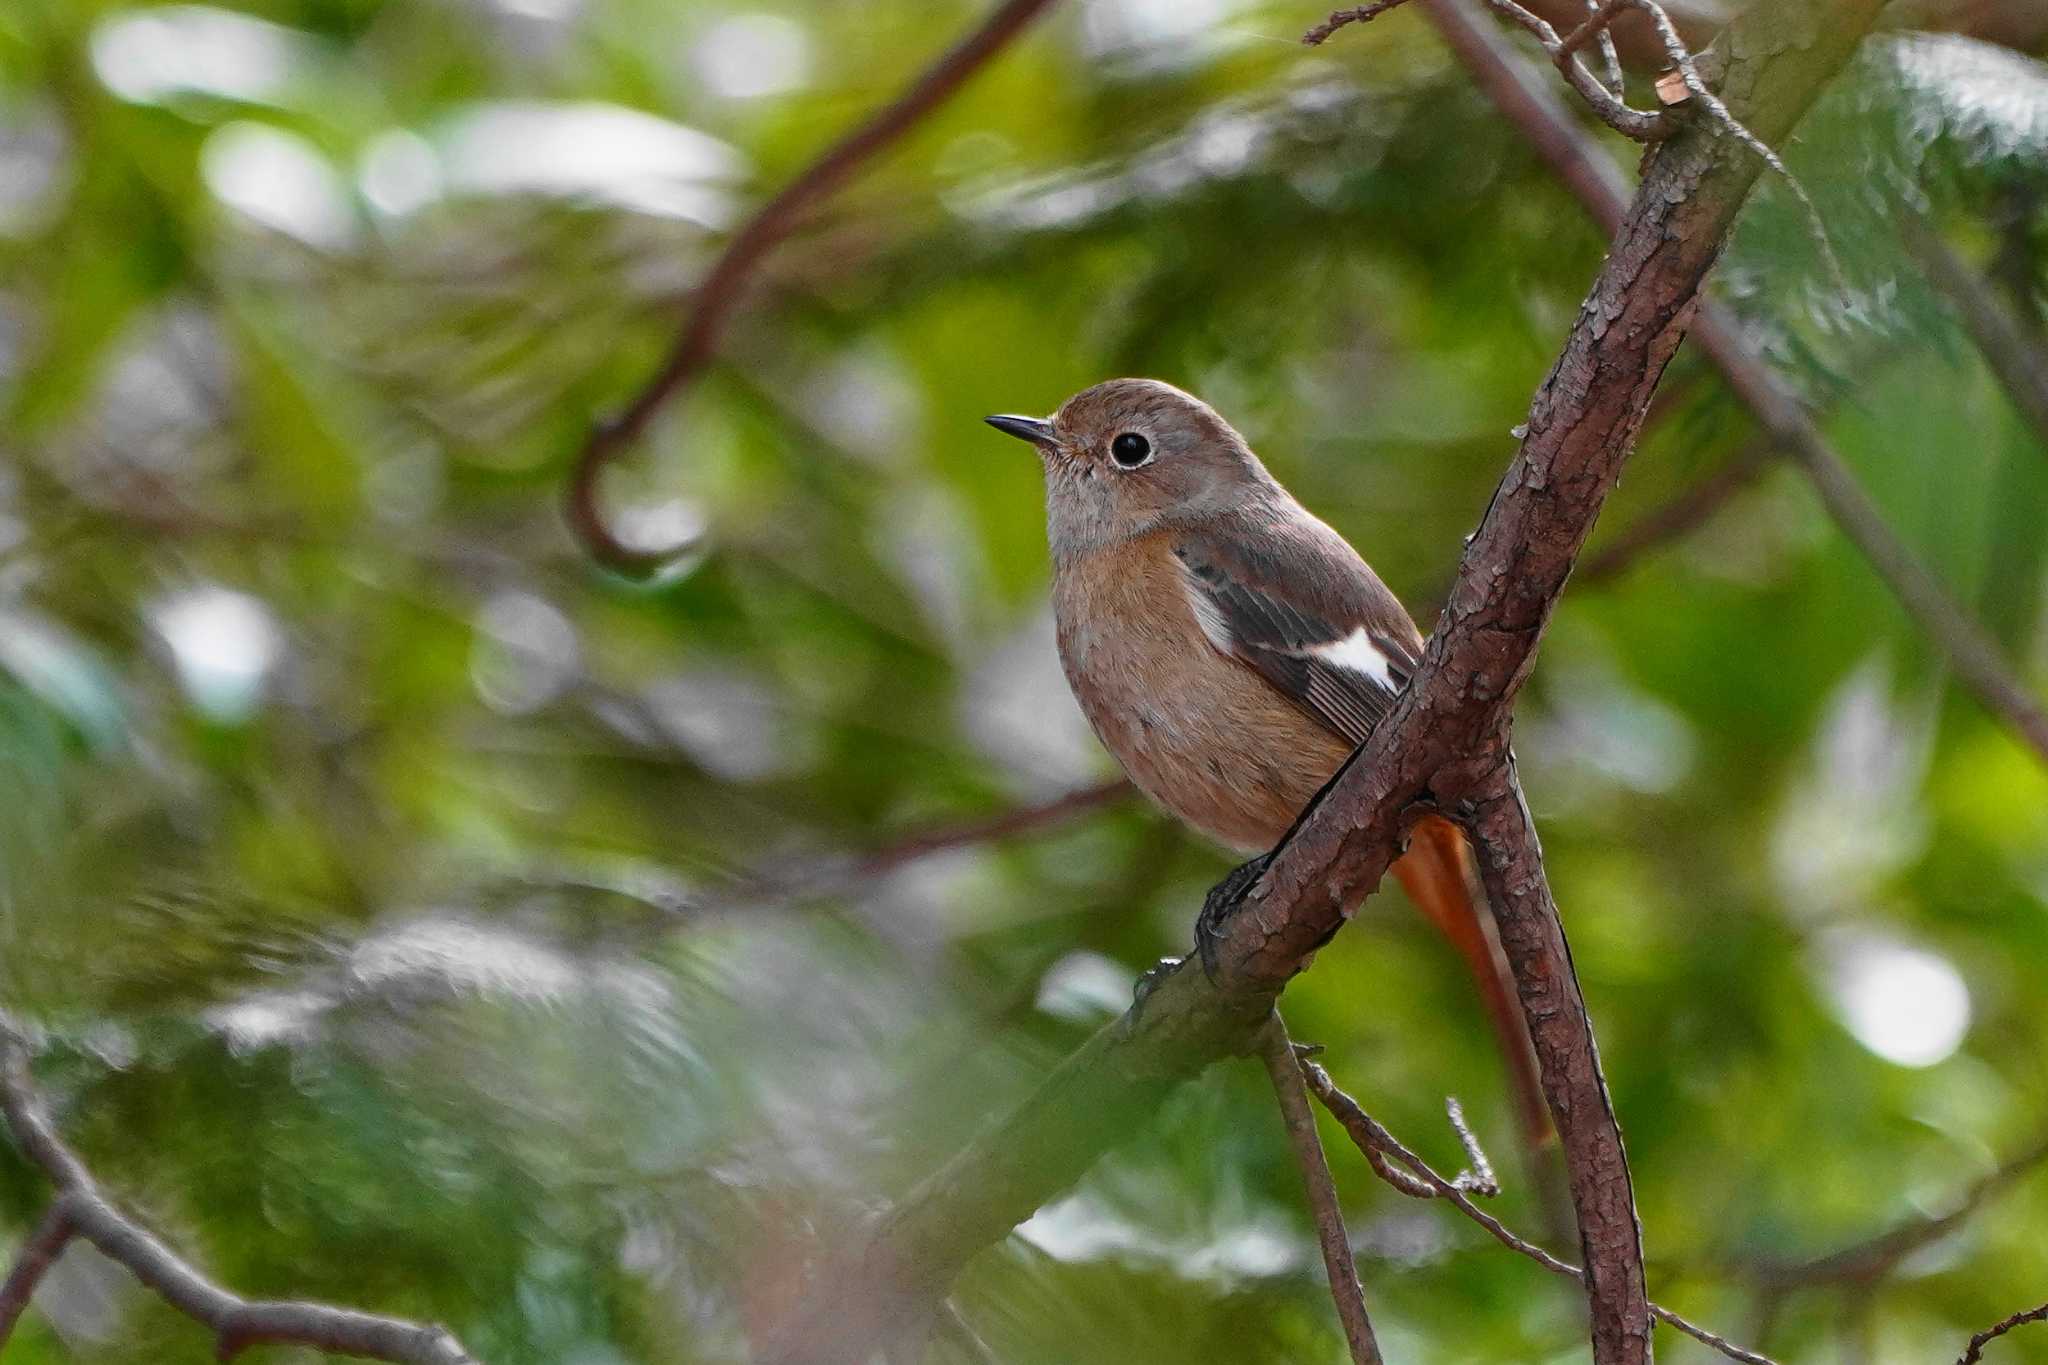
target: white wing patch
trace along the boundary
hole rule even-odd
[[[1235,643],[1224,613],[1214,599],[1196,583],[1183,564],[1183,588],[1202,633],[1219,652],[1229,656],[1235,649]]]
[[[1373,641],[1365,628],[1361,626],[1339,641],[1311,647],[1308,651],[1328,663],[1367,677],[1390,694],[1399,692],[1401,686],[1392,679],[1389,658]]]

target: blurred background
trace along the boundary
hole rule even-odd
[[[596,569],[562,529],[560,495],[573,448],[656,364],[703,269],[745,214],[984,12],[929,0],[285,0],[224,6],[13,0],[0,25],[0,998],[37,1029],[39,1077],[67,1133],[132,1209],[233,1286],[442,1320],[492,1364],[744,1361],[748,1324],[790,1293],[791,1265],[897,1195],[1126,1003],[1135,971],[1187,943],[1193,912],[1227,860],[1131,799],[1061,807],[1000,838],[979,827],[1115,776],[1068,698],[1051,646],[1039,471],[1026,449],[979,424],[1121,373],[1166,377],[1215,402],[1309,506],[1350,536],[1426,624],[1602,255],[1602,238],[1412,13],[1300,48],[1320,9],[1260,0],[1069,0],[771,257],[713,368],[602,486],[622,535],[687,550],[644,584]],[[1517,746],[1634,1162],[1655,1297],[1787,1361],[1951,1360],[1970,1331],[2048,1294],[2048,1178],[2020,1171],[1962,1225],[1872,1276],[1786,1268],[1953,1204],[2048,1128],[2048,772],[1965,696],[1792,470],[1755,453],[1753,422],[1688,346],[1592,549],[1737,460],[1741,487],[1696,529],[1575,580],[1521,706]],[[1845,299],[1781,182],[1765,179],[1713,287],[1806,398],[1899,531],[1991,628],[2037,691],[2048,678],[2048,453],[1900,227],[1907,205],[2038,347],[2048,239],[2048,13],[2019,2],[1916,6],[1836,86],[1789,151],[1844,261]],[[958,1283],[958,1311],[1003,1362],[1338,1361],[1343,1349],[1265,1077],[1222,1065]],[[1290,1021],[1366,1106],[1447,1170],[1459,1163],[1441,1099],[1458,1094],[1510,1183],[1498,1211],[1539,1232],[1487,1028],[1455,958],[1389,888],[1287,994]],[[1396,1361],[1583,1359],[1579,1296],[1439,1208],[1402,1201],[1332,1143],[1382,1341]],[[15,1335],[8,1363],[205,1361],[212,1343],[87,1248],[72,1249]],[[20,1240],[48,1197],[39,1174],[0,1149],[0,1246]],[[1732,6],[1673,6],[1703,38]]]

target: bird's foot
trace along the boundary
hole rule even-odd
[[[1243,900],[1265,871],[1271,859],[1271,854],[1264,854],[1247,861],[1234,869],[1208,893],[1195,925],[1196,947],[1207,977],[1213,982],[1217,971],[1216,953],[1229,919],[1242,906]]]
[[[1134,984],[1132,1005],[1123,1018],[1123,1032],[1127,1036],[1136,1026],[1152,993],[1183,966],[1186,959],[1168,956],[1160,958],[1154,965],[1143,972]]]

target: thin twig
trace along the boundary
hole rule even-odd
[[[1276,1095],[1283,1122],[1301,1172],[1333,1298],[1354,1365],[1382,1365],[1383,1360],[1372,1329],[1339,1201],[1295,1054],[1280,1016],[1275,1010],[1260,1038],[1260,1052]]]
[[[695,291],[692,312],[660,366],[614,419],[592,428],[575,460],[567,488],[566,514],[571,529],[595,558],[622,572],[648,572],[672,557],[672,549],[627,546],[607,525],[597,496],[600,474],[618,454],[639,438],[660,410],[688,387],[708,364],[755,271],[769,252],[792,232],[812,208],[848,183],[863,166],[925,119],[1053,2],[1049,0],[1005,0],[979,25],[936,59],[895,99],[833,145],[759,209],[734,236]]]
[[[1988,270],[2004,291],[2024,334],[2036,345],[2048,340],[2048,316],[2044,316],[2038,282],[2040,275],[2038,255],[2033,242],[2032,229],[2044,199],[2040,190],[2027,181],[2015,181],[1998,196],[1992,212],[1992,225],[1998,239]]]
[[[1938,1214],[1903,1221],[1876,1235],[1823,1255],[1792,1262],[1766,1261],[1743,1268],[1748,1279],[1782,1290],[1828,1284],[1874,1282],[1886,1276],[1908,1255],[1941,1239],[2048,1159],[2048,1139],[2040,1140],[1971,1185],[1950,1207]]]
[[[1713,301],[1702,300],[1692,331],[1736,395],[1807,475],[1838,526],[1883,578],[1912,621],[1948,655],[1963,685],[2048,763],[2048,713],[2011,671],[1991,638],[1930,574],[1892,530],[1790,389],[1747,346],[1734,319]],[[1470,0],[1432,0],[1425,10],[1468,71],[1606,230],[1617,231],[1628,213],[1629,196],[1617,168],[1579,127],[1543,79],[1476,13]]]
[[[7,1015],[0,1013],[0,1114],[21,1153],[53,1182],[70,1235],[83,1237],[176,1309],[213,1332],[217,1358],[226,1362],[253,1345],[286,1342],[332,1353],[413,1365],[477,1365],[457,1340],[442,1327],[312,1302],[247,1300],[218,1285],[138,1223],[121,1212],[103,1195],[83,1161],[64,1143],[33,1085],[27,1040]]]
[[[1958,256],[1934,227],[1909,205],[1897,205],[1904,242],[1937,291],[1948,301],[1972,339],[1975,347],[2014,405],[2032,428],[2044,454],[2048,454],[2048,351],[2036,344],[2021,322],[1998,299],[1990,283]]]
[[[1297,1064],[1306,1086],[1341,1125],[1378,1174],[1383,1168],[1382,1162],[1374,1159],[1376,1152],[1392,1158],[1413,1173],[1404,1180],[1387,1180],[1396,1190],[1411,1197],[1443,1198],[1505,1246],[1557,1274],[1577,1280],[1584,1278],[1582,1269],[1513,1232],[1491,1214],[1478,1206],[1459,1182],[1442,1176],[1402,1143],[1337,1085],[1320,1065],[1303,1057]],[[1743,1365],[1776,1365],[1769,1357],[1747,1350],[1653,1302],[1648,1307],[1654,1317]],[[1428,1192],[1417,1195],[1414,1185],[1419,1184]],[[1461,1128],[1461,1140],[1470,1136]]]
[[[1447,1118],[1466,1155],[1468,1165],[1453,1181],[1459,1188],[1477,1196],[1491,1198],[1499,1195],[1501,1187],[1486,1153],[1468,1124],[1459,1101],[1454,1097],[1446,1097]]]
[[[1632,140],[1649,144],[1672,136],[1690,115],[1676,110],[1642,111],[1628,105],[1610,30],[1613,20],[1625,9],[1637,10],[1647,17],[1673,68],[1692,97],[1687,106],[1702,109],[1711,123],[1738,141],[1784,181],[1801,206],[1810,233],[1834,282],[1845,297],[1852,291],[1815,202],[1775,151],[1734,116],[1699,73],[1695,58],[1666,11],[1654,0],[1588,0],[1589,18],[1562,37],[1550,23],[1515,0],[1486,0],[1490,7],[1531,34],[1562,75],[1603,123]],[[1320,43],[1348,24],[1367,21],[1403,2],[1382,0],[1359,9],[1334,13],[1304,36],[1303,42]],[[1599,36],[1613,87],[1589,70],[1579,58],[1579,50]]]
[[[1669,500],[1639,517],[1580,564],[1574,578],[1582,584],[1600,582],[1621,576],[1645,554],[1700,527],[1741,491],[1752,485],[1778,452],[1769,437],[1753,438],[1710,474],[1672,496]]]
[[[2015,1313],[1986,1329],[1972,1336],[1965,1351],[1959,1358],[1957,1365],[1976,1365],[1981,1360],[1983,1348],[1990,1342],[2022,1325],[2035,1322],[2048,1321],[2048,1302],[2034,1308]]]
[[[31,1300],[38,1285],[75,1233],[75,1228],[66,1199],[60,1194],[18,1250],[14,1263],[0,1289],[0,1349],[4,1349],[20,1316]]]
[[[1802,207],[1809,232],[1834,283],[1845,299],[1852,292],[1841,262],[1834,249],[1824,218],[1802,183],[1789,169],[1775,151],[1735,118],[1698,72],[1694,57],[1664,9],[1653,0],[1626,0],[1629,6],[1647,15],[1685,86],[1718,127],[1742,143],[1777,175]]]
[[[1602,59],[1606,85],[1617,99],[1626,102],[1626,80],[1612,30],[1613,12],[1623,0],[1584,0],[1590,15],[1587,23],[1564,38],[1565,51],[1575,51],[1583,41],[1583,35],[1587,28],[1596,29]]]
[[[1680,126],[1661,111],[1647,112],[1629,107],[1584,66],[1548,22],[1512,0],[1488,0],[1494,8],[1531,33],[1556,64],[1563,75],[1604,123],[1632,140],[1649,143],[1670,136]],[[1367,22],[1398,6],[1405,0],[1382,0],[1356,9],[1335,12],[1303,36],[1303,43],[1318,45],[1349,24]],[[1581,44],[1590,33],[1591,20],[1579,30]]]
[[[939,1306],[936,1325],[939,1334],[957,1346],[963,1356],[976,1365],[1000,1365],[999,1357],[966,1320],[952,1300],[947,1300]]]
[[[1304,34],[1300,41],[1306,46],[1319,46],[1341,29],[1355,23],[1366,23],[1382,14],[1403,4],[1406,0],[1377,0],[1373,3],[1352,9],[1336,11]]]
[[[1611,23],[1619,11],[1631,4],[1633,0],[1584,0],[1588,18],[1558,41],[1557,52],[1568,55],[1576,53],[1597,35],[1611,35]]]
[[[1907,545],[1895,533],[1845,461],[1802,415],[1790,448],[1842,532],[1855,544],[1921,629],[1944,648],[1962,681],[1990,711],[2004,719],[2044,762],[2048,762],[2048,712],[2010,670],[1996,642],[1919,561]]]
[[[765,869],[710,894],[705,900],[680,907],[688,913],[710,913],[774,904],[793,904],[839,896],[933,854],[1002,840],[1058,826],[1128,797],[1135,789],[1125,779],[1115,779],[1071,791],[1053,799],[963,821],[917,830],[864,853],[792,869]]]

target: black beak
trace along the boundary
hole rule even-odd
[[[1004,433],[1041,446],[1051,445],[1056,437],[1050,422],[1041,419],[1015,415],[999,414],[985,417],[987,424]]]

